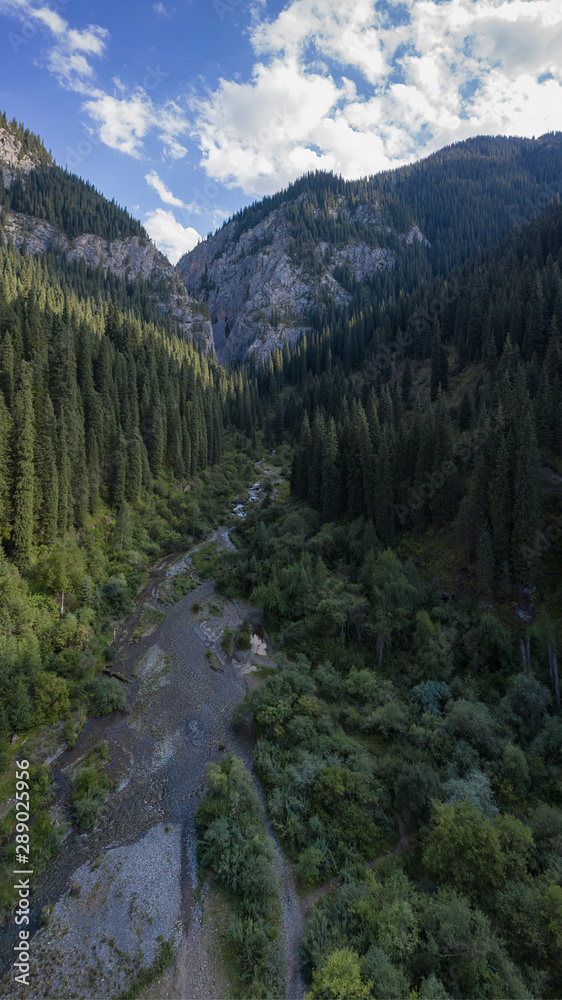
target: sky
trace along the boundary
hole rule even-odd
[[[6,0],[0,0],[0,108],[40,135],[58,163],[85,178],[140,219],[155,242],[173,262],[244,205],[280,189],[309,170],[327,169],[351,179],[416,160],[446,145],[479,134],[531,136],[562,129],[562,0],[273,0]]]

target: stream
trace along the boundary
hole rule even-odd
[[[32,884],[32,929],[36,932],[44,906],[52,909],[48,925],[40,928],[31,941],[30,987],[17,987],[10,968],[0,984],[0,996],[19,998],[76,998],[82,1000],[111,1000],[128,988],[140,970],[152,964],[163,938],[175,942],[176,960],[167,991],[146,994],[180,999],[220,1000],[220,980],[202,929],[202,904],[193,900],[197,879],[195,810],[205,787],[206,765],[228,751],[238,755],[251,770],[254,737],[250,725],[230,727],[231,710],[245,695],[254,663],[267,663],[265,642],[254,633],[251,652],[229,659],[219,645],[225,627],[237,628],[246,615],[256,619],[259,610],[216,594],[214,580],[205,580],[168,608],[157,600],[162,586],[178,572],[193,571],[191,556],[198,546],[186,553],[159,560],[150,570],[148,583],[137,598],[135,612],[117,629],[115,669],[129,679],[129,711],[88,722],[74,748],[59,755],[54,769],[55,803],[60,810],[70,805],[72,777],[87,753],[104,739],[110,754],[110,772],[116,786],[93,829],[83,833],[73,827],[60,848]],[[302,907],[277,838],[266,814],[263,792],[254,777],[268,832],[277,853],[282,885],[282,939],[286,962],[285,1000],[300,1000],[304,992],[297,953],[302,929]],[[165,617],[152,633],[132,641],[144,605],[163,611]],[[0,937],[0,956],[4,973],[12,962],[15,927],[12,922]],[[232,548],[229,528],[221,528],[211,536],[223,549]]]

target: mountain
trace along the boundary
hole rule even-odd
[[[123,209],[106,199],[91,185],[58,167],[39,139],[14,120],[9,123],[4,113],[0,118],[0,240],[30,254],[51,252],[72,262],[83,262],[88,266],[101,269],[131,282],[140,277],[151,285],[154,306],[162,313],[170,316],[184,335],[202,341],[207,352],[213,349],[212,329],[204,308],[189,296],[169,261],[152,243],[143,227]]]
[[[308,318],[328,301],[341,308],[349,306],[353,300],[342,276],[349,273],[359,282],[371,279],[376,273],[393,267],[397,257],[405,248],[427,243],[418,227],[413,225],[404,232],[397,232],[388,213],[373,199],[357,204],[336,191],[319,206],[314,195],[315,181],[311,178],[311,193],[302,192],[248,225],[236,218],[180,260],[176,268],[187,286],[206,300],[212,317],[216,349],[221,360],[239,360],[252,350],[258,358],[266,357],[282,342],[293,344],[308,327]]]
[[[294,346],[300,335],[314,326],[313,317],[320,313],[346,310],[355,302],[380,303],[411,289],[422,279],[446,274],[476,250],[491,245],[516,223],[532,217],[559,193],[562,156],[562,133],[554,133],[535,140],[481,137],[453,145],[416,164],[349,183],[322,171],[305,176],[285,190],[245,209],[179,261],[176,269],[190,291],[205,299],[210,311],[218,357],[224,361],[241,360],[251,352],[261,359],[286,342]]]
[[[562,206],[556,198],[561,137],[527,140],[483,139],[455,146],[409,168],[350,184],[326,174],[313,175],[241,212],[183,264],[229,334],[220,354],[243,357],[253,334],[252,300],[266,316],[246,364],[223,365],[173,317],[182,277],[161,260],[137,221],[80,180],[59,170],[37,138],[3,119],[0,266],[0,777],[6,800],[0,810],[0,956],[7,969],[1,995],[13,996],[14,864],[19,855],[34,873],[29,907],[43,925],[31,942],[32,978],[40,995],[90,995],[135,995],[171,960],[170,913],[153,909],[155,939],[162,930],[161,953],[140,955],[127,902],[111,948],[100,947],[99,907],[89,905],[97,884],[107,912],[115,913],[117,885],[107,883],[107,866],[121,841],[135,863],[134,899],[153,891],[154,857],[181,859],[180,828],[191,831],[195,803],[200,871],[210,873],[201,955],[232,942],[221,995],[300,996],[299,970],[313,996],[552,1000],[562,996],[562,724],[558,665],[562,648]],[[231,711],[239,680],[255,660],[250,621],[260,616],[275,659],[248,679],[248,697]],[[69,920],[94,947],[95,963],[51,962]],[[157,653],[170,683],[160,685],[148,664]],[[143,836],[156,826],[167,831],[161,851]],[[202,765],[207,755],[216,760],[201,800]],[[30,790],[12,805],[20,766]],[[220,927],[209,927],[215,899],[221,905]],[[138,864],[141,843],[149,843],[150,865]],[[244,747],[245,764],[232,758],[229,747]],[[249,757],[262,790],[255,796]],[[80,736],[88,716],[103,716]],[[124,986],[115,987],[116,954]],[[64,840],[62,858],[48,861]]]

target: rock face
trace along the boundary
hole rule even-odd
[[[17,173],[27,175],[33,170],[43,165],[49,165],[52,161],[50,156],[44,149],[40,153],[36,151],[25,151],[22,143],[11,128],[0,127],[0,165],[3,171],[4,184],[8,189]]]
[[[69,261],[83,260],[92,267],[102,267],[105,273],[110,272],[131,281],[139,277],[153,284],[152,300],[161,312],[174,318],[183,334],[201,342],[206,353],[214,351],[213,332],[206,310],[189,294],[169,260],[144,236],[125,236],[111,240],[87,232],[71,239],[60,227],[48,221],[17,212],[4,212],[4,225],[0,224],[0,239],[5,244],[11,241],[17,250],[25,244],[28,255],[52,251],[59,256],[65,255]],[[48,169],[53,160],[43,147],[38,146],[27,153],[12,126],[3,127],[0,122],[0,169],[5,187],[9,188],[16,175],[24,180],[32,170]]]
[[[214,350],[212,325],[207,316],[203,314],[200,303],[189,296],[184,285],[178,277],[173,266],[163,254],[146,237],[130,236],[110,241],[99,236],[86,233],[72,239],[51,223],[19,213],[9,212],[7,216],[3,235],[4,243],[11,241],[17,250],[25,243],[28,254],[42,253],[52,250],[58,255],[66,254],[68,261],[83,260],[92,267],[99,267],[132,281],[138,277],[154,283],[153,300],[163,314],[169,314],[177,321],[181,331],[184,335],[201,341],[206,354]]]
[[[293,344],[309,327],[308,316],[323,302],[330,301],[337,307],[347,306],[353,299],[345,285],[344,271],[357,281],[369,280],[379,271],[393,267],[396,256],[396,243],[406,245],[426,241],[416,226],[407,233],[397,234],[386,224],[378,205],[372,201],[352,206],[341,195],[331,213],[333,219],[346,222],[354,236],[340,243],[317,240],[303,252],[299,247],[288,209],[293,206],[298,211],[305,197],[301,195],[292,202],[283,203],[250,228],[241,229],[237,218],[182,258],[175,268],[189,290],[207,302],[213,323],[217,356],[222,362],[240,360],[250,353],[261,359],[286,342]]]

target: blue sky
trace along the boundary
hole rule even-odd
[[[562,0],[315,0],[160,0],[82,2],[78,0],[0,0],[0,106],[43,137],[58,163],[84,176],[139,217],[159,246],[174,260],[241,206],[262,195],[276,191],[308,169],[323,168],[354,177],[411,161],[452,142],[480,133],[531,135],[562,128]]]

